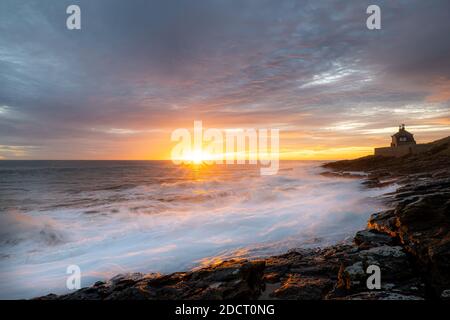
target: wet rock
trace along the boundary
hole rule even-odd
[[[117,276],[106,282],[98,282],[91,287],[81,289],[73,293],[61,296],[49,295],[38,299],[103,300],[182,299],[293,299],[308,300],[331,299],[342,299],[348,296],[365,297],[362,293],[367,291],[366,281],[368,276],[365,269],[372,263],[379,264],[382,272],[384,292],[401,295],[422,297],[424,287],[422,282],[411,270],[407,257],[401,247],[386,245],[387,239],[379,234],[366,231],[359,234],[370,246],[364,249],[355,245],[337,245],[321,249],[303,249],[291,251],[285,254],[255,261],[239,260],[232,260],[187,272],[180,272],[166,275],[156,274],[129,274]],[[373,299],[386,297],[372,294],[366,297]]]
[[[368,227],[377,231],[384,232],[393,237],[398,238],[405,250],[413,256],[418,267],[425,276],[435,296],[439,298],[439,293],[444,289],[450,287],[450,183],[449,178],[435,179],[405,186],[400,189],[396,196],[398,204],[395,209],[377,215],[373,215],[369,221]]]
[[[395,177],[401,186],[394,193],[387,195],[386,201],[394,208],[389,210],[372,215],[368,223],[368,229],[383,233],[395,239],[411,259],[417,277],[423,278],[426,283],[429,298],[440,298],[442,292],[450,288],[450,136],[432,143],[428,151],[414,156],[399,158],[367,157],[349,161],[341,161],[324,165],[326,168],[343,171],[348,170],[354,170],[365,171],[369,173],[368,177],[374,181],[378,178],[381,182],[381,171],[389,172],[390,177]],[[355,243],[362,249],[370,248],[371,242],[366,240],[365,234],[355,236]],[[388,241],[385,245],[393,245]]]
[[[336,178],[343,178],[356,179],[360,179],[366,177],[366,174],[360,173],[345,172],[339,171],[333,172],[328,171],[320,173],[322,176]]]
[[[354,238],[355,244],[361,249],[366,249],[383,245],[393,245],[396,243],[395,239],[384,233],[378,232],[374,230],[363,230],[357,232]]]
[[[397,220],[393,210],[389,210],[373,214],[369,219],[367,227],[372,230],[379,231],[377,232],[388,234],[390,237],[395,238],[398,236],[396,222],[397,224]]]
[[[282,285],[271,294],[271,297],[287,300],[319,300],[323,298],[328,291],[333,285],[333,283],[331,280],[323,278],[317,278],[303,277],[297,274],[289,274],[287,278],[283,281]]]
[[[119,300],[168,299],[172,300],[181,299],[257,299],[264,287],[263,277],[265,266],[265,261],[230,260],[216,265],[185,273],[175,273],[167,275],[155,274],[133,274],[119,275],[106,282],[98,282],[91,287],[80,289],[73,293],[59,296],[49,295],[37,299],[49,300],[57,299],[66,300]]]
[[[369,266],[377,266],[380,271],[381,289],[387,292],[392,292],[424,297],[425,293],[425,288],[422,280],[417,274],[412,265],[408,255],[401,246],[392,246],[384,244],[385,239],[381,236],[380,246],[373,246],[377,242],[373,242],[370,248],[350,253],[345,259],[341,259],[341,265],[338,274],[338,279],[335,287],[327,296],[328,299],[339,299],[362,292],[368,291],[367,281],[372,272],[369,272]]]

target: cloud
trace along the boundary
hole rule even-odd
[[[385,128],[404,122],[419,125],[432,117],[435,110],[443,110],[434,117],[445,118],[449,111],[450,43],[448,38],[450,2],[446,1],[377,1],[382,9],[382,31],[370,31],[365,27],[366,7],[374,1],[282,1],[170,1],[151,1],[135,0],[132,5],[122,0],[98,1],[20,1],[4,0],[0,5],[0,107],[0,143],[7,145],[35,145],[41,147],[26,155],[32,157],[54,156],[67,158],[90,157],[93,151],[100,148],[122,154],[131,150],[119,141],[111,141],[110,135],[161,140],[176,127],[191,125],[193,120],[199,119],[216,126],[269,126],[278,124],[302,134],[306,131],[311,143],[326,143],[324,128],[343,129],[332,132],[351,146],[359,142],[348,140],[347,135],[356,134],[359,127],[341,125],[347,123],[367,123],[369,129]],[[66,6],[79,3],[82,11],[82,31],[70,31],[65,28]],[[423,136],[429,140],[443,132]],[[161,157],[161,151],[155,152],[154,157]]]
[[[449,102],[450,100],[450,79],[448,78],[441,78],[433,82],[432,87],[431,93],[426,99],[427,101],[432,103],[435,102]]]
[[[33,146],[24,146],[4,145],[0,145],[0,158],[3,159],[10,159],[23,158],[29,155],[31,150],[37,147]]]

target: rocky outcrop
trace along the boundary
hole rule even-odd
[[[368,224],[369,228],[388,234],[393,238],[397,238],[406,251],[412,255],[420,271],[425,277],[429,286],[430,294],[436,297],[440,296],[443,291],[450,288],[450,178],[443,178],[439,179],[430,179],[408,184],[400,188],[394,196],[394,200],[397,204],[395,209],[373,215],[370,219]]]
[[[372,230],[365,230],[358,233],[353,244],[343,244],[321,249],[295,249],[285,254],[258,260],[231,260],[189,272],[175,273],[167,275],[155,274],[130,274],[117,276],[106,282],[98,282],[91,287],[82,289],[70,294],[59,296],[50,294],[36,299],[47,300],[59,299],[64,300],[77,300],[166,299],[174,300],[179,299],[280,299],[287,300],[354,299],[421,299],[425,297],[424,284],[414,270],[407,253],[392,238]],[[381,290],[369,290],[366,284],[368,276],[366,268],[372,264],[378,265],[381,269],[382,285]]]
[[[416,273],[422,277],[426,286],[426,297],[447,299],[450,286],[450,137],[431,143],[428,152],[418,155],[407,156],[402,158],[367,157],[354,160],[342,161],[326,164],[325,167],[339,172],[355,170],[362,170],[368,174],[367,187],[377,187],[383,184],[396,182],[401,185],[395,192],[386,196],[386,201],[391,204],[392,209],[372,215],[368,223],[368,229],[383,233],[398,243],[411,257]]]
[[[119,275],[106,282],[97,282],[92,287],[84,288],[70,294],[58,296],[52,294],[36,299],[47,300],[59,299],[64,300],[126,300],[161,299],[168,300],[191,299],[256,299],[263,289],[264,284],[262,280],[265,267],[265,261],[231,260],[195,271],[174,273],[169,275],[153,274],[142,274],[138,273]]]
[[[450,137],[448,137],[428,144],[427,152],[417,154],[413,154],[398,158],[394,157],[374,156],[368,156],[353,160],[345,160],[328,163],[323,166],[336,172],[365,172],[377,177],[383,178],[391,176],[403,176],[413,174],[426,173],[424,174],[439,173],[441,170],[446,176],[448,168],[450,168]]]

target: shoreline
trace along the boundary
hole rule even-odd
[[[258,259],[232,259],[186,272],[177,272],[169,274],[139,273],[118,275],[105,282],[99,281],[92,286],[80,289],[72,293],[58,296],[53,294],[35,298],[39,300],[77,300],[166,299],[170,300],[241,299],[281,299],[314,300],[328,299],[343,300],[397,300],[450,299],[450,158],[448,154],[450,138],[438,140],[438,146],[427,154],[396,158],[371,157],[327,163],[322,166],[330,170],[324,175],[355,178],[350,172],[361,171],[368,173],[362,185],[370,189],[396,182],[401,186],[394,192],[383,196],[393,209],[371,214],[366,229],[356,232],[352,244],[339,244],[319,249],[292,249],[284,254]],[[381,290],[368,290],[366,283],[368,277],[367,268],[371,265],[378,265],[381,271]]]

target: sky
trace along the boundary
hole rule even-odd
[[[204,128],[276,128],[280,130],[281,159],[329,159],[352,158],[372,153],[374,147],[387,146],[400,123],[404,123],[420,144],[450,135],[450,0],[369,1],[205,0],[192,1],[58,0],[0,0],[0,159],[168,159],[174,143],[170,141],[171,132],[178,128],[192,129],[194,120],[202,120]],[[81,30],[68,30],[66,8],[73,3],[81,7]],[[368,30],[366,9],[372,3],[381,7],[381,30]]]

